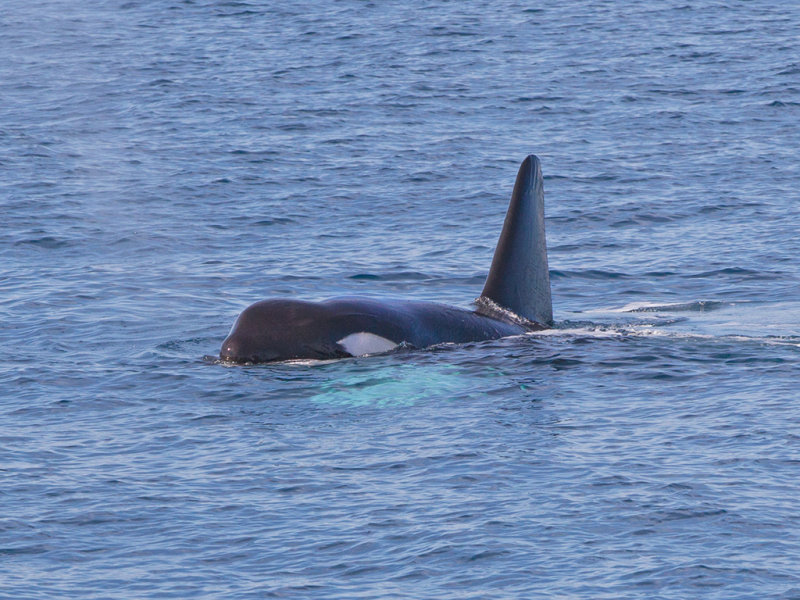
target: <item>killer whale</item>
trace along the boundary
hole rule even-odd
[[[463,343],[500,338],[546,328],[552,324],[552,306],[545,235],[543,186],[540,159],[530,154],[520,165],[504,223],[485,285],[473,311],[431,302],[346,297],[317,302],[288,299],[268,299],[250,305],[238,317],[220,350],[220,359],[227,362],[254,363],[301,359],[331,359],[385,352],[399,346],[423,348],[442,343]]]

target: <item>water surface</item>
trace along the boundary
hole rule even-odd
[[[798,188],[800,10],[786,3],[577,2],[532,6],[510,2],[438,3],[302,2],[280,7],[253,2],[13,1],[0,16],[0,323],[5,359],[0,367],[0,596],[11,598],[800,598],[800,408],[800,300]],[[542,159],[556,329],[528,336],[326,363],[227,367],[210,361],[242,307],[269,296],[316,300],[350,294],[441,301],[467,307],[483,286],[519,163],[530,152]]]

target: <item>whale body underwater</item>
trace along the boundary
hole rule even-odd
[[[269,299],[252,304],[239,315],[228,337],[223,341],[219,356],[222,361],[238,363],[257,363],[304,359],[332,359],[386,352],[398,347],[424,348],[443,343],[463,343],[495,339],[543,329],[552,324],[552,307],[544,223],[544,200],[541,164],[537,156],[529,155],[520,166],[503,227],[482,293],[471,310],[430,302],[347,297],[315,302],[287,299]]]

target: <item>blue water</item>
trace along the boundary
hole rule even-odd
[[[286,3],[151,0],[9,0],[0,13],[0,412],[0,595],[4,598],[642,598],[800,598],[800,113],[799,4],[784,2],[565,2],[527,6],[509,1],[372,3],[351,0]],[[264,297],[325,298],[351,294],[433,300],[469,307],[486,276],[519,163],[530,152],[542,157],[556,329],[531,336],[332,362],[229,367],[212,359],[241,308]]]

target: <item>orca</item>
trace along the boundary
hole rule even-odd
[[[551,294],[545,235],[543,183],[540,160],[534,155],[529,155],[520,166],[502,230],[482,293],[471,310],[430,302],[347,297],[315,302],[290,299],[269,299],[252,304],[239,315],[228,337],[223,341],[219,356],[223,362],[257,363],[303,359],[333,359],[386,352],[398,347],[424,348],[443,343],[463,343],[495,339],[547,328],[553,321]]]

